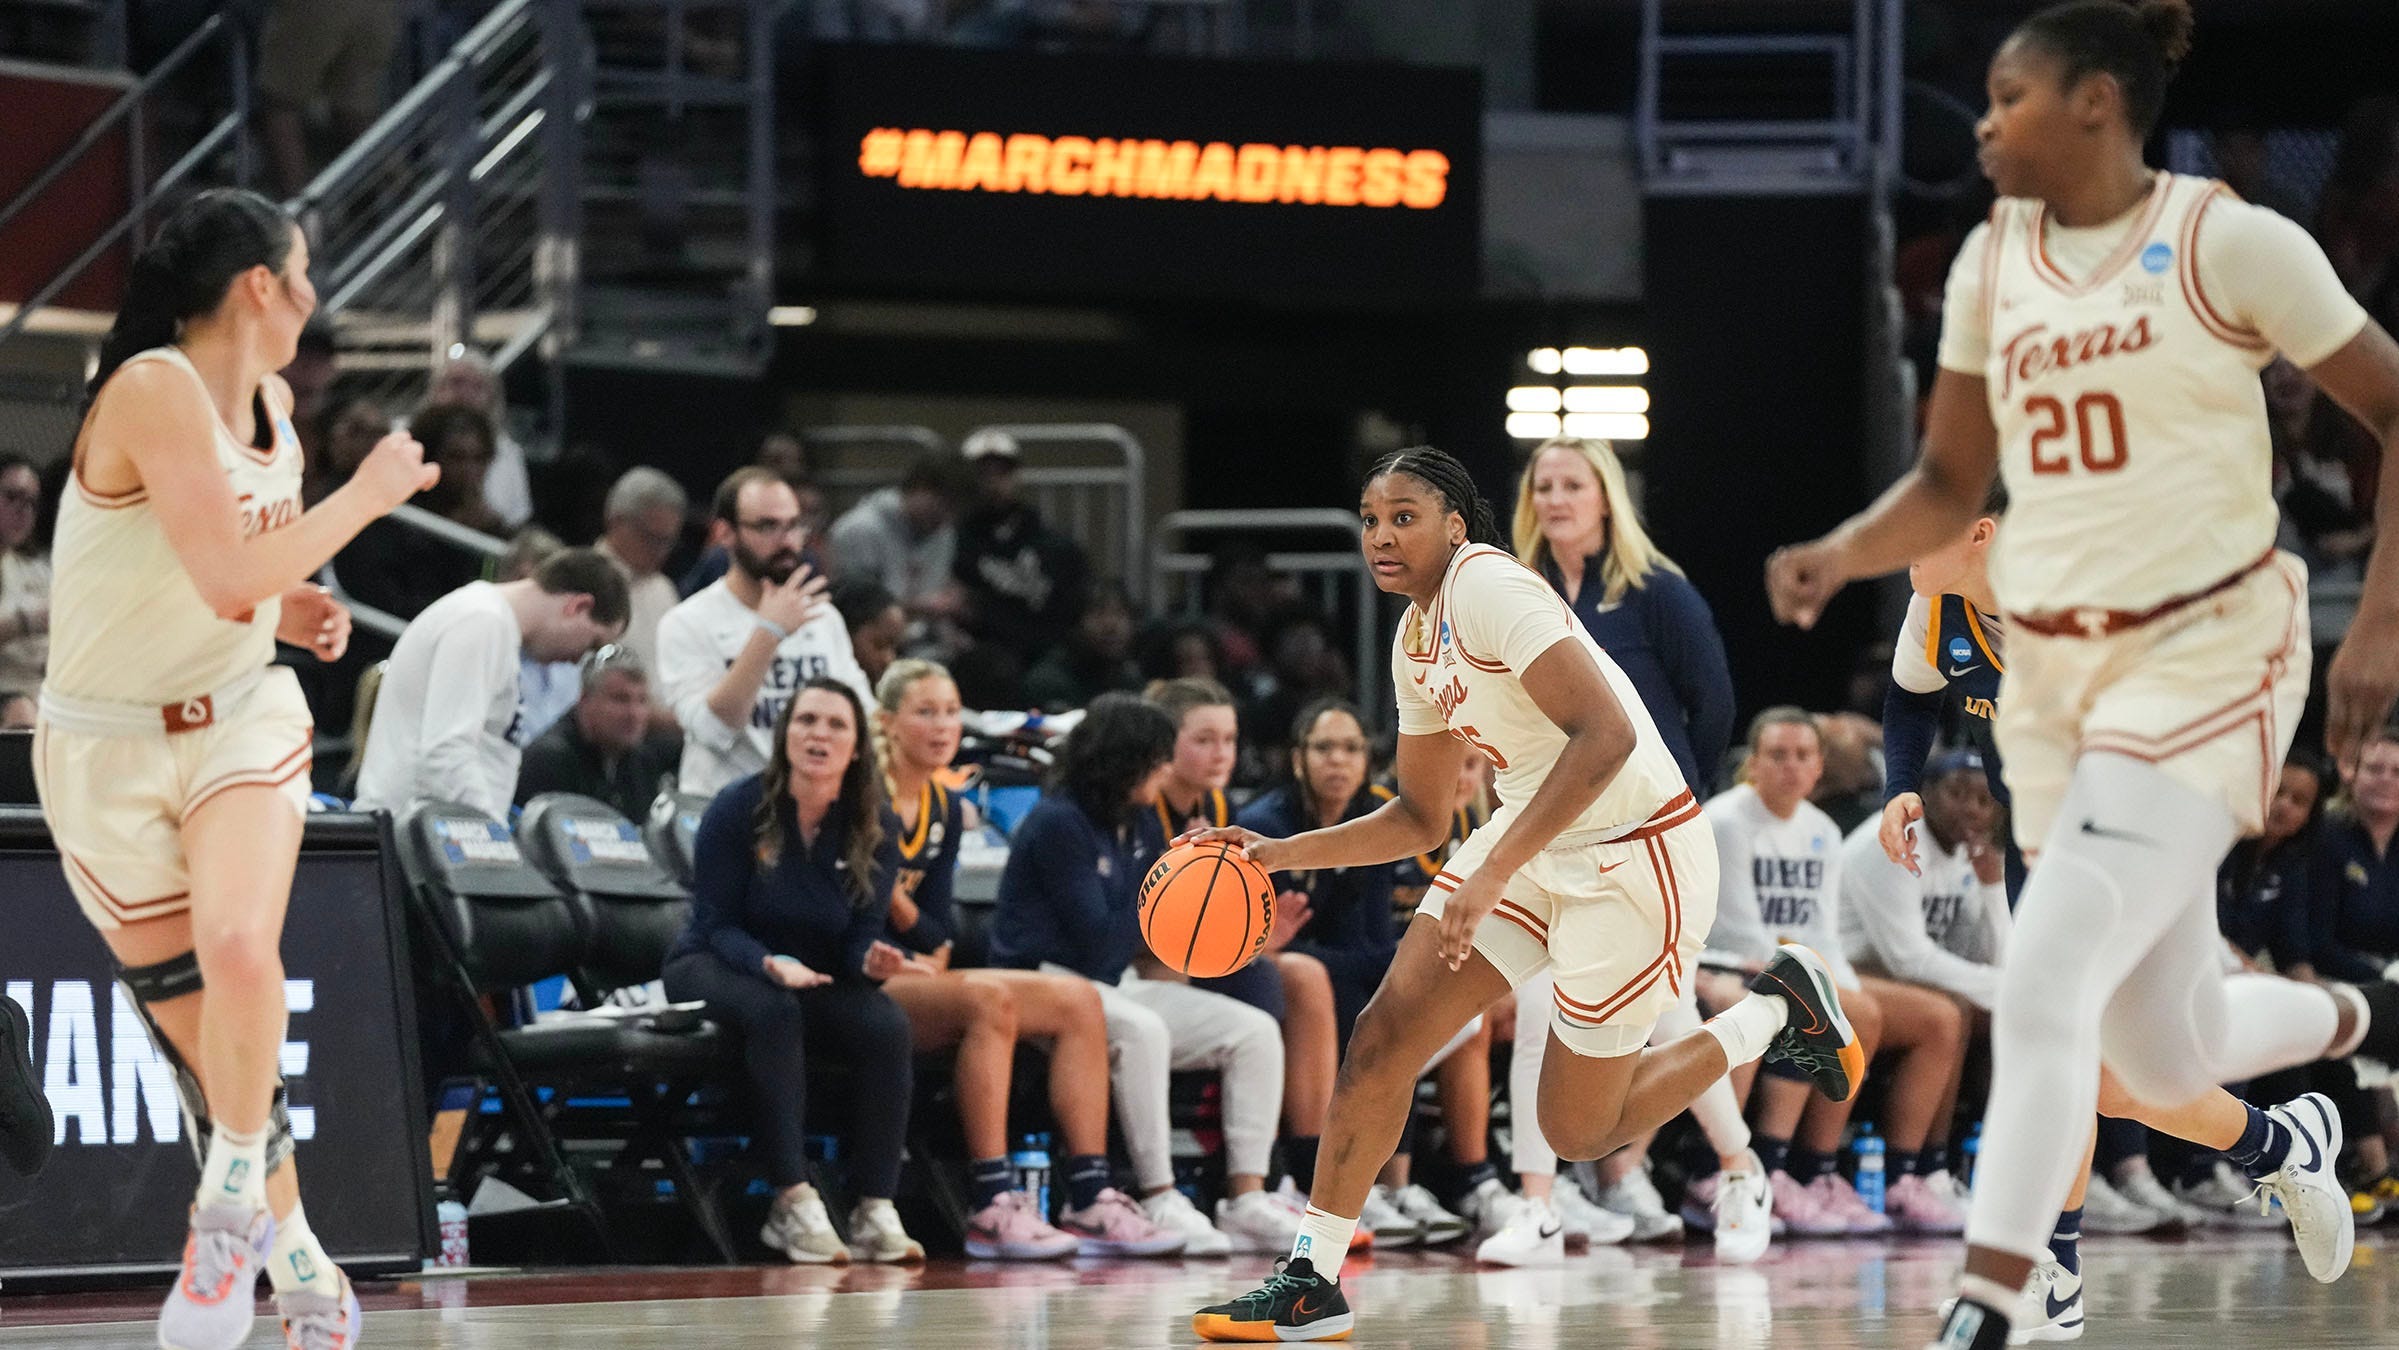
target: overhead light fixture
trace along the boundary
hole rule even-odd
[[[1649,422],[1645,415],[1627,413],[1569,413],[1563,419],[1564,434],[1571,437],[1617,441],[1643,440],[1649,435]]]
[[[818,312],[813,306],[772,306],[768,312],[768,320],[771,326],[786,327],[799,327],[812,325],[817,320]]]
[[[1645,349],[1639,347],[1595,348],[1577,346],[1565,348],[1559,356],[1564,373],[1581,376],[1636,376],[1646,374],[1649,369],[1649,360]]]
[[[1563,364],[1560,349],[1553,347],[1545,347],[1531,351],[1527,357],[1527,366],[1536,373],[1544,375],[1555,375],[1562,372]]]
[[[1516,412],[1506,418],[1506,431],[1513,438],[1527,440],[1545,440],[1561,435],[1561,419],[1556,413]]]
[[[1651,405],[1646,389],[1636,386],[1569,386],[1563,392],[1563,409],[1569,413],[1646,413]]]
[[[1511,412],[1526,413],[1558,413],[1562,408],[1561,393],[1557,388],[1549,386],[1516,386],[1508,391],[1507,406]]]

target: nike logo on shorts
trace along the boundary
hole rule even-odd
[[[2080,827],[2081,833],[2090,836],[2150,846],[2154,846],[2155,841],[2135,833],[2103,827],[2087,816],[2082,822]]]

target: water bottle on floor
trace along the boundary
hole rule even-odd
[[[1018,1188],[1030,1196],[1038,1214],[1045,1222],[1052,1216],[1049,1187],[1051,1164],[1048,1134],[1033,1133],[1023,1136],[1018,1149],[1011,1157],[1011,1163],[1015,1170]]]
[[[1885,1142],[1868,1126],[1862,1126],[1854,1143],[1856,1157],[1855,1176],[1855,1189],[1862,1200],[1878,1214],[1885,1208]]]

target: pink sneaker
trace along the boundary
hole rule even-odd
[[[194,1209],[180,1276],[161,1309],[157,1341],[164,1350],[232,1350],[247,1340],[256,1311],[256,1286],[272,1246],[275,1223],[268,1209],[246,1210],[237,1203],[218,1203]]]
[[[1016,1260],[1046,1260],[1071,1256],[1078,1250],[1079,1240],[1041,1220],[1030,1200],[1022,1191],[1010,1190],[999,1195],[987,1206],[970,1217],[965,1240],[967,1255],[979,1259]]]
[[[1802,1185],[1786,1171],[1777,1170],[1770,1175],[1773,1214],[1785,1223],[1788,1233],[1799,1236],[1841,1236],[1852,1232],[1848,1216],[1828,1207],[1828,1197],[1813,1186]]]
[[[1891,1217],[1868,1206],[1845,1178],[1836,1172],[1816,1178],[1807,1189],[1816,1197],[1821,1210],[1843,1223],[1842,1231],[1850,1235],[1876,1235],[1888,1233],[1894,1228]]]
[[[1187,1240],[1183,1234],[1152,1222],[1140,1205],[1118,1189],[1104,1189],[1092,1205],[1082,1210],[1068,1210],[1061,1217],[1057,1228],[1077,1241],[1080,1255],[1144,1257],[1172,1255],[1183,1250]]]
[[[1900,1231],[1921,1234],[1958,1234],[1964,1231],[1966,1219],[1965,1213],[1926,1176],[1907,1175],[1899,1178],[1891,1185],[1886,1198],[1885,1214]]]

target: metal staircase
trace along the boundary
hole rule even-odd
[[[1698,28],[1665,0],[1644,0],[1636,136],[1647,191],[1654,194],[1773,195],[1860,193],[1874,188],[1886,145],[1896,142],[1898,113],[1899,0],[1795,0],[1757,9],[1748,22],[1718,18]]]

